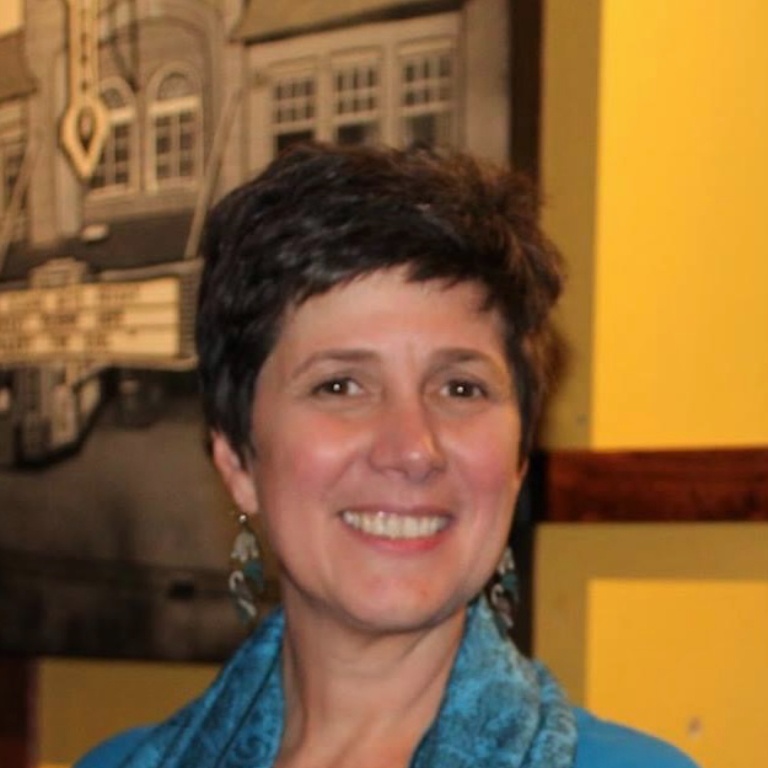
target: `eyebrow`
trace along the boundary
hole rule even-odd
[[[477,363],[487,366],[492,376],[500,381],[507,378],[514,383],[514,376],[505,356],[501,356],[500,361],[495,357],[475,349],[457,347],[438,351],[434,362],[436,368],[448,367],[455,364],[468,363]]]
[[[291,372],[291,378],[297,377],[316,364],[326,362],[356,363],[367,362],[371,362],[377,360],[378,356],[375,352],[363,349],[356,349],[328,349],[313,353],[295,367]]]
[[[472,348],[457,347],[440,350],[437,354],[436,357],[439,362],[448,363],[475,362],[476,361],[489,363],[495,366],[496,362],[492,356]]]
[[[327,362],[354,363],[367,363],[379,361],[379,353],[370,350],[354,348],[348,349],[335,349],[331,348],[311,354],[291,371],[291,378],[297,377],[316,364]],[[439,367],[456,363],[473,362],[479,362],[488,364],[495,368],[499,368],[496,360],[485,353],[472,348],[458,347],[453,347],[439,350],[436,354],[433,362]],[[502,370],[506,372],[505,366]]]

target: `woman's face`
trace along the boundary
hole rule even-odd
[[[519,461],[520,424],[512,376],[504,352],[502,326],[498,313],[479,310],[482,294],[475,284],[407,283],[399,270],[370,275],[311,299],[289,313],[277,343],[258,376],[251,423],[255,457],[249,467],[241,469],[222,437],[215,437],[214,456],[237,502],[249,512],[259,511],[280,567],[286,609],[314,612],[359,630],[378,632],[404,631],[432,625],[458,612],[480,590],[501,557],[523,473]]]

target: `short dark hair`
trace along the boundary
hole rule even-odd
[[[460,153],[309,144],[292,149],[271,163],[258,177],[232,191],[217,204],[208,217],[203,246],[204,265],[197,314],[197,340],[203,404],[209,427],[225,436],[242,459],[250,445],[252,403],[258,374],[279,336],[286,311],[314,296],[366,274],[402,266],[412,281],[445,280],[450,284],[468,281],[479,284],[486,294],[483,309],[496,309],[504,321],[507,358],[513,372],[522,424],[521,457],[528,455],[549,377],[552,350],[549,313],[561,290],[562,272],[560,256],[538,225],[539,201],[530,183],[523,177]]]

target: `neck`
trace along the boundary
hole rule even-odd
[[[421,738],[436,717],[463,632],[465,610],[459,611],[437,625],[411,632],[377,635],[346,627],[326,616],[319,616],[304,606],[295,610],[287,600],[283,661],[283,673],[286,707],[285,728],[277,767],[298,768],[303,765],[366,768],[407,766]]]

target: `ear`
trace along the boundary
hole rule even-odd
[[[256,514],[258,510],[258,498],[253,479],[247,467],[244,467],[239,455],[231,446],[229,442],[221,433],[212,432],[212,449],[213,461],[231,497],[239,510],[247,514]]]

